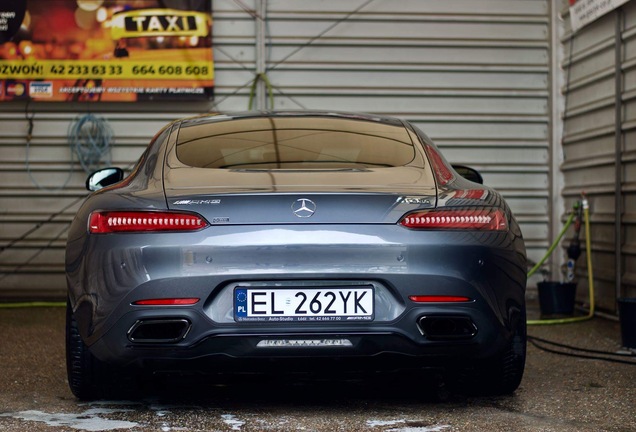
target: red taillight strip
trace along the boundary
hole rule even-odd
[[[463,302],[469,302],[473,300],[468,297],[462,296],[433,295],[414,295],[409,297],[410,300],[417,303],[439,303],[448,302],[452,303]]]
[[[426,210],[406,214],[399,223],[407,228],[420,229],[477,230],[496,231],[505,231],[508,227],[506,216],[502,210],[497,208],[466,208],[462,209]]]
[[[193,213],[165,211],[96,211],[90,214],[89,227],[89,232],[93,234],[99,234],[121,232],[184,231],[196,231],[204,228],[208,226],[207,221],[202,217]]]
[[[200,298],[166,298],[162,299],[151,299],[139,300],[132,303],[133,305],[148,306],[176,306],[193,305],[199,302]]]

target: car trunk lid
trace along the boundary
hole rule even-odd
[[[296,224],[397,223],[406,212],[421,208],[433,208],[436,203],[436,190],[432,175],[429,171],[413,167],[397,167],[393,168],[329,170],[234,170],[196,168],[178,168],[166,170],[164,183],[167,202],[170,209],[187,210],[201,214],[213,224]]]

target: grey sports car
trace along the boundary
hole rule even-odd
[[[508,206],[497,192],[478,183],[482,177],[473,169],[449,165],[429,138],[415,126],[403,120],[364,114],[320,112],[252,112],[229,115],[209,115],[179,120],[167,125],[155,136],[127,179],[117,167],[94,172],[86,182],[92,193],[79,210],[69,232],[66,254],[68,297],[66,342],[68,377],[72,392],[81,399],[100,398],[118,379],[114,375],[131,371],[252,371],[309,367],[319,358],[321,366],[339,369],[426,368],[440,369],[474,392],[493,394],[513,393],[522,379],[526,353],[526,315],[525,311],[526,259],[522,234]]]

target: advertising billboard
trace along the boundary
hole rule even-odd
[[[212,21],[211,0],[0,0],[0,101],[22,100],[53,101],[128,101],[165,100],[207,100],[213,98],[214,72],[212,52]]]

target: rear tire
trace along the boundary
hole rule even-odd
[[[520,315],[514,326],[513,334],[504,350],[496,356],[482,361],[473,368],[467,369],[463,387],[471,394],[489,396],[511,395],[519,386],[522,380],[525,366],[527,337],[525,313]]]
[[[124,391],[133,392],[136,388],[132,379],[125,370],[114,367],[94,357],[83,340],[79,332],[77,322],[75,318],[69,301],[67,299],[66,324],[66,358],[68,382],[72,393],[81,400],[94,400],[109,396],[121,396]],[[123,387],[123,383],[128,384]]]

